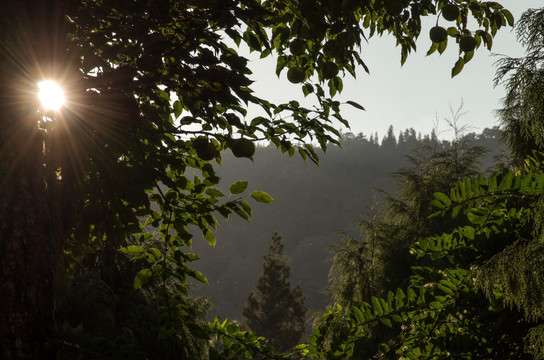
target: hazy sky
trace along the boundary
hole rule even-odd
[[[438,129],[442,137],[450,138],[452,134],[443,118],[451,118],[450,105],[456,110],[463,101],[466,114],[459,122],[472,126],[473,132],[498,125],[494,110],[500,107],[500,101],[505,92],[501,87],[493,88],[493,81],[495,70],[494,63],[497,59],[486,49],[480,48],[461,73],[452,79],[450,75],[451,69],[458,57],[457,45],[450,41],[450,46],[441,56],[437,52],[429,57],[424,56],[432,43],[426,34],[436,19],[432,18],[417,43],[418,51],[410,55],[404,66],[400,67],[400,49],[396,47],[394,39],[388,36],[371,38],[369,42],[362,47],[362,58],[370,69],[370,75],[360,71],[357,79],[344,78],[344,89],[340,100],[354,100],[365,107],[366,111],[357,110],[348,105],[342,106],[343,114],[350,122],[352,132],[368,135],[378,132],[380,137],[385,135],[389,125],[394,125],[396,135],[399,131],[412,127],[418,132],[429,133],[435,125],[436,117],[440,118]],[[257,94],[275,102],[304,99],[298,86],[290,84],[286,79],[285,70],[278,80],[275,74],[275,63],[271,60],[259,60],[251,55]],[[495,37],[492,53],[518,57],[523,55],[524,50],[516,40],[515,33],[508,28],[502,28]],[[511,11],[516,19],[527,9],[544,6],[544,0],[498,0],[502,5]],[[441,19],[440,25],[445,26],[449,24]]]

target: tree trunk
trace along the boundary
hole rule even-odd
[[[23,138],[16,142],[11,141],[2,136],[0,170],[0,309],[0,357],[5,360],[14,359],[53,359],[54,355],[53,292],[53,272],[59,253],[59,244],[54,233],[54,226],[46,197],[46,189],[41,167],[42,151],[38,137]],[[2,135],[10,133],[2,126]],[[12,119],[1,118],[2,124]]]
[[[58,10],[59,1],[43,0],[4,1],[0,7],[0,310],[0,358],[5,360],[18,359],[55,359],[53,276],[62,247],[62,240],[65,235],[62,216],[56,209],[60,206],[50,199],[51,185],[46,183],[43,131],[38,129],[39,117],[32,92],[36,87],[36,71],[43,64],[50,66],[55,56],[63,49],[57,41],[62,33],[52,34],[63,27],[58,27],[60,12],[51,18],[51,12]]]

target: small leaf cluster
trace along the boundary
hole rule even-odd
[[[488,49],[492,49],[493,39],[499,29],[505,26],[514,27],[514,17],[509,11],[496,2],[479,1],[457,1],[454,3],[447,1],[437,2],[436,9],[441,12],[447,7],[452,7],[454,6],[458,8],[458,17],[452,20],[455,21],[455,26],[451,26],[446,29],[439,26],[438,24],[441,17],[437,17],[437,27],[446,35],[443,40],[437,42],[433,42],[427,53],[429,55],[437,51],[441,54],[447,49],[448,37],[456,38],[455,39],[459,45],[460,56],[451,71],[451,76],[453,77],[459,74],[462,70],[465,64],[469,62],[474,55],[474,50],[484,44]],[[477,23],[480,28],[474,31],[467,28],[468,24],[469,15],[476,19]]]
[[[280,360],[281,359],[291,359],[292,357],[287,354],[279,354],[272,348],[264,343],[265,339],[250,331],[242,331],[237,323],[224,320],[222,323],[219,318],[215,318],[213,322],[208,324],[210,333],[212,336],[214,346],[210,347],[209,352],[209,360],[237,359],[244,358],[251,359],[255,358],[272,359]]]

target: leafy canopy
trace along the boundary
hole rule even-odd
[[[196,227],[211,245],[215,244],[216,214],[227,217],[234,213],[248,220],[252,208],[242,196],[247,187],[241,183],[233,184],[228,197],[215,187],[220,182],[210,161],[221,162],[221,152],[229,149],[243,157],[252,157],[252,148],[247,141],[268,140],[292,157],[297,151],[305,159],[318,162],[317,154],[308,143],[313,140],[325,150],[328,143],[338,143],[339,132],[333,127],[333,118],[348,126],[340,111],[341,104],[332,98],[343,89],[341,76],[347,73],[355,76],[356,67],[367,69],[359,53],[363,41],[375,35],[390,33],[396,38],[403,63],[415,46],[415,39],[422,33],[421,16],[432,16],[441,22],[440,11],[450,1],[436,0],[343,1],[341,5],[331,0],[237,1],[111,0],[63,1],[65,27],[58,30],[62,33],[61,56],[40,69],[51,77],[61,76],[69,90],[68,106],[59,113],[41,118],[39,122],[44,140],[44,159],[48,192],[66,203],[63,216],[72,234],[67,243],[67,277],[89,245],[117,249],[145,264],[137,273],[134,284],[137,289],[154,280],[169,282],[184,294],[188,275],[206,283],[205,277],[185,265],[198,257],[187,252]],[[312,96],[317,105],[306,109],[295,100],[276,105],[256,96],[251,89],[252,80],[247,58],[239,54],[234,44],[246,46],[264,57],[277,56],[276,74],[297,67],[297,80],[305,96]],[[449,40],[459,42],[463,36],[473,36],[477,44],[491,48],[493,37],[498,29],[513,22],[512,15],[497,2],[457,1],[459,15],[448,29],[448,39],[438,44],[433,44],[429,52],[444,52]],[[174,328],[188,306],[181,299],[168,297],[157,300],[168,305],[160,307],[165,326]],[[451,75],[456,75],[475,53],[462,50]],[[233,326],[215,322],[214,330],[232,340]],[[155,230],[160,236],[162,246],[143,245]],[[274,198],[263,192],[254,192],[251,197],[258,202],[271,202]],[[249,118],[247,110],[251,104],[260,107],[265,115]],[[291,40],[303,41],[304,51],[290,49]],[[476,19],[477,29],[468,29],[469,17]],[[127,243],[127,234],[139,238],[137,243]],[[234,350],[224,343],[224,355]]]

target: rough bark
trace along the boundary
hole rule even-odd
[[[53,289],[53,271],[59,251],[59,245],[53,230],[54,226],[46,197],[45,183],[41,172],[39,138],[35,137],[20,140],[30,144],[20,144],[20,150],[12,148],[11,154],[5,155],[10,150],[2,146],[2,159],[0,167],[1,176],[0,185],[0,300],[0,346],[2,359],[49,359],[54,357]],[[3,138],[3,146],[10,142]]]
[[[55,359],[53,276],[60,253],[64,229],[63,221],[50,195],[51,187],[46,182],[43,132],[38,129],[39,115],[36,111],[35,100],[31,94],[36,82],[36,66],[41,62],[50,65],[59,49],[58,36],[51,33],[61,28],[54,25],[60,18],[51,16],[51,12],[58,8],[59,1],[41,0],[5,1],[0,6],[0,310],[0,358],[7,360],[14,359]]]

